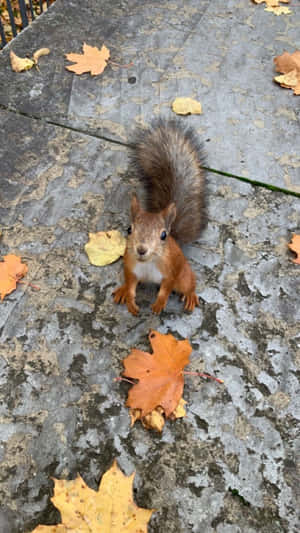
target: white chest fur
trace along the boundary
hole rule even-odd
[[[134,273],[137,277],[139,281],[150,282],[160,284],[163,276],[157,267],[154,262],[137,262],[134,269]]]

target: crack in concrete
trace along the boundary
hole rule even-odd
[[[84,135],[102,140],[128,148],[133,148],[132,144],[121,141],[86,130],[76,127],[58,122],[32,114],[16,109],[10,108],[0,103],[0,109],[4,111],[13,113],[20,116],[35,120],[38,120],[45,123]],[[274,192],[279,192],[288,195],[300,198],[300,193],[285,188],[279,187],[263,181],[255,180],[234,174],[209,167],[202,167],[207,171],[211,173],[238,180],[249,184],[255,187],[262,187]]]

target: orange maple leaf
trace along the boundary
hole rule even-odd
[[[67,69],[78,74],[89,72],[93,75],[97,75],[102,73],[106,67],[108,60],[110,56],[110,51],[104,44],[100,50],[96,47],[90,46],[83,42],[83,54],[69,53],[64,56],[70,61],[75,64],[66,66],[66,70]]]
[[[178,405],[183,392],[184,382],[183,369],[189,362],[189,357],[192,349],[187,339],[178,341],[170,334],[164,335],[156,331],[152,330],[149,335],[149,339],[153,350],[153,354],[148,353],[137,349],[133,349],[129,356],[122,361],[125,368],[123,375],[127,377],[140,380],[130,389],[126,405],[131,408],[141,409],[141,417],[145,416],[159,406],[163,408],[166,418],[170,417]]]
[[[0,264],[0,296],[2,301],[5,296],[15,290],[17,283],[22,277],[26,275],[28,268],[26,264],[22,264],[21,258],[12,254],[4,256],[3,260]]]
[[[300,235],[298,235],[294,234],[292,238],[291,243],[287,244],[290,249],[291,250],[297,254],[297,258],[291,260],[296,264],[300,264]]]

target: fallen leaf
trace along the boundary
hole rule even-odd
[[[183,392],[184,382],[183,369],[189,362],[189,357],[192,350],[188,340],[177,341],[171,334],[165,335],[153,330],[149,333],[149,338],[153,351],[153,355],[134,348],[128,357],[123,360],[124,368],[123,376],[139,380],[129,391],[128,398],[126,404],[128,407],[141,410],[141,417],[144,417],[158,407],[162,408],[166,418],[170,417],[178,405]]]
[[[172,106],[172,110],[177,114],[183,115],[192,114],[201,114],[202,112],[202,108],[201,103],[191,98],[187,97],[178,97],[173,101]]]
[[[265,2],[268,7],[276,7],[280,6],[280,3],[288,3],[291,1],[289,0],[253,0],[255,4],[260,4]]]
[[[127,477],[119,469],[115,460],[112,466],[102,477],[98,492],[89,488],[79,475],[74,481],[59,480],[55,479],[54,495],[51,499],[56,508],[60,511],[62,523],[55,526],[38,526],[32,533],[100,533],[147,533],[147,524],[154,510],[149,510],[137,507],[133,499],[133,491],[132,487],[135,473]]]
[[[282,6],[274,7],[273,7],[270,6],[265,8],[265,11],[274,13],[274,14],[278,16],[283,15],[287,15],[292,14],[292,11],[287,7]]]
[[[185,404],[187,403],[182,397],[173,413],[171,413],[170,418],[173,419],[182,418],[186,416]]]
[[[288,73],[274,77],[274,80],[279,83],[282,87],[289,88],[293,88],[293,89],[299,84],[297,70],[293,70]]]
[[[33,67],[35,63],[32,59],[18,57],[11,49],[10,54],[10,59],[12,70],[16,72],[19,72],[31,69]]]
[[[253,0],[255,4],[260,4],[264,3],[266,4],[265,11],[272,12],[278,16],[278,15],[287,14],[292,14],[291,10],[287,7],[279,5],[282,3],[286,4],[290,2],[290,0]]]
[[[150,429],[154,430],[158,432],[162,432],[165,423],[164,412],[161,407],[157,407],[157,408],[150,412],[150,413],[143,417],[141,409],[130,409],[131,427],[133,426],[136,421],[140,420],[142,424],[145,429]]]
[[[6,295],[9,294],[16,289],[17,282],[26,275],[28,269],[27,265],[21,262],[21,258],[16,256],[12,254],[10,254],[3,257],[4,261],[0,262],[0,296],[2,301]]]
[[[35,52],[34,53],[32,58],[23,58],[19,57],[12,51],[10,51],[10,59],[12,68],[15,72],[19,72],[30,69],[34,66],[38,67],[37,66],[39,58],[44,55],[48,55],[50,53],[50,49],[46,48],[42,48],[40,49],[39,49]]]
[[[103,266],[112,263],[124,255],[126,246],[126,240],[118,230],[112,230],[104,232],[89,233],[89,240],[84,247],[91,263],[96,266]]]
[[[65,54],[65,57],[75,64],[66,66],[66,69],[75,73],[78,74],[89,72],[93,75],[97,75],[102,73],[106,67],[108,60],[110,56],[110,52],[108,48],[103,44],[100,50],[96,47],[90,46],[83,42],[83,53],[79,54],[71,53]]]
[[[294,259],[292,259],[293,262],[297,264],[300,264],[300,235],[298,235],[294,234],[292,238],[291,243],[288,244],[289,249],[296,253],[297,257]]]
[[[35,53],[34,51],[33,57],[33,61],[34,61],[36,65],[40,57],[45,56],[43,55],[48,55],[50,53],[50,49],[48,48],[40,48],[42,49],[38,49]]]
[[[277,76],[273,79],[277,82],[283,87],[293,89],[295,95],[300,95],[300,51],[296,50],[295,52],[291,53],[285,52],[281,55],[274,58],[274,62],[276,67],[276,71],[282,73],[284,76]]]
[[[152,429],[159,432],[162,432],[165,422],[164,411],[162,407],[158,406],[158,407],[142,418],[142,413],[141,409],[130,409],[131,428],[137,420],[140,420],[143,426],[147,429]],[[184,406],[187,402],[182,398],[181,398],[178,405],[170,416],[170,419],[174,420],[178,418],[182,418],[186,416],[186,411]]]

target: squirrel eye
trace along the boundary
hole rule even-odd
[[[167,235],[166,231],[163,231],[160,236],[160,237],[161,240],[165,240],[167,236]]]
[[[128,233],[129,236],[132,232],[132,228],[133,227],[129,226],[127,231]]]

